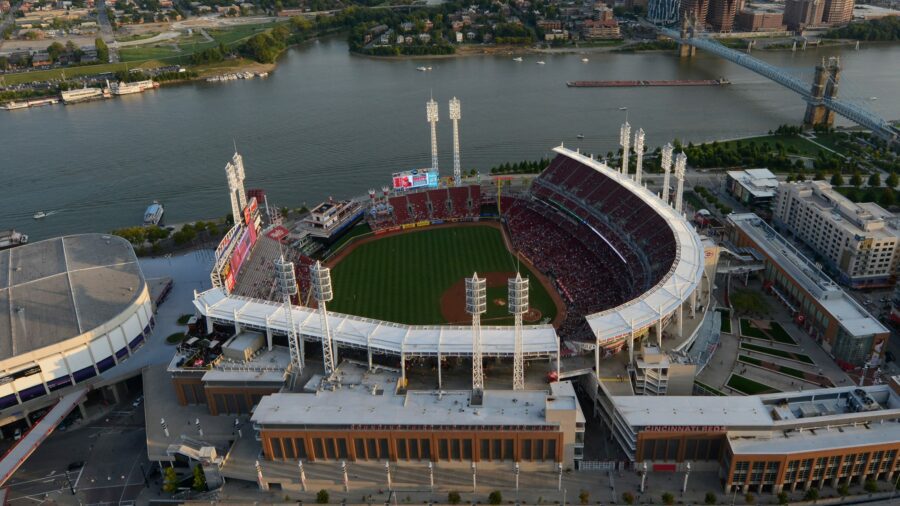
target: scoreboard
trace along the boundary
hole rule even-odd
[[[438,173],[429,169],[413,169],[415,170],[405,171],[394,173],[392,178],[394,190],[406,190],[422,188],[436,188],[438,185]]]

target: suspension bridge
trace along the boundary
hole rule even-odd
[[[783,86],[800,95],[808,103],[806,121],[811,124],[828,121],[829,111],[842,116],[859,125],[871,130],[875,134],[891,142],[900,141],[900,130],[875,113],[846,99],[837,97],[837,81],[839,74],[839,67],[832,62],[816,67],[816,76],[812,85],[790,74],[785,70],[740,51],[726,47],[717,41],[694,31],[691,27],[686,26],[680,31],[665,27],[658,28],[660,33],[678,42],[682,48],[691,47],[689,52],[682,50],[682,55],[693,55],[693,48],[703,50],[730,61],[761,75]]]

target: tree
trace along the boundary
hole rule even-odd
[[[842,175],[838,172],[837,172],[832,175],[830,182],[831,186],[842,186],[845,184]]]
[[[896,188],[900,182],[900,177],[898,177],[897,173],[892,170],[886,180],[886,185],[892,188]]]
[[[175,469],[172,467],[166,467],[164,473],[164,478],[163,491],[169,493],[173,493],[177,491],[178,485],[178,478]]]
[[[102,62],[109,62],[109,49],[107,45],[102,38],[99,37],[95,39],[95,48],[96,46],[98,60]]]
[[[715,505],[717,501],[717,498],[715,493],[711,492],[707,492],[705,495],[704,501],[706,505]]]
[[[849,490],[849,486],[845,483],[837,487],[837,491],[838,493],[841,497],[845,497],[849,495],[850,491]]]
[[[864,486],[864,490],[869,493],[874,493],[878,491],[878,487],[876,481],[872,479],[869,479],[865,481]]]
[[[855,171],[850,180],[850,184],[855,187],[858,188],[862,185],[863,181],[862,177],[860,173],[861,172]]]
[[[587,490],[583,489],[582,489],[579,494],[579,498],[580,504],[585,505],[589,504],[590,498],[590,494]]]
[[[825,178],[824,174],[820,171],[817,171],[814,173],[813,180],[818,181],[824,180]]]
[[[493,505],[497,505],[502,504],[502,495],[499,490],[495,490],[490,493],[488,499],[489,504]]]
[[[54,41],[47,49],[48,54],[53,62],[57,62],[59,58],[65,51],[65,46],[58,41]]]
[[[896,193],[894,189],[889,187],[884,189],[881,194],[880,201],[879,203],[884,207],[890,207],[896,204]]]
[[[635,499],[634,495],[630,492],[624,492],[622,495],[622,499],[625,504],[631,505],[633,504]]]
[[[745,493],[745,502],[750,505],[755,504],[756,500],[755,496],[751,493],[747,493],[746,495]]]
[[[454,505],[460,504],[461,500],[461,497],[458,491],[451,491],[447,493],[449,494],[447,499],[449,504]]]
[[[323,489],[322,489],[316,493],[316,503],[319,504],[327,504],[329,501],[329,494],[327,490]]]
[[[197,464],[194,468],[193,472],[194,480],[193,478],[192,488],[194,491],[201,492],[206,491],[207,485],[204,472],[201,465]]]
[[[675,498],[673,494],[669,492],[664,492],[661,497],[663,504],[669,506],[675,503]]]
[[[819,497],[819,490],[815,487],[813,487],[808,490],[807,490],[805,495],[804,496],[804,500],[809,501],[817,501]]]
[[[872,187],[876,187],[881,186],[881,180],[880,175],[878,172],[874,172],[869,176],[867,184]]]

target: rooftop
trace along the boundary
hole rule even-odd
[[[409,391],[405,393],[395,393],[399,374],[390,371],[368,372],[364,366],[344,361],[337,371],[339,381],[333,389],[321,388],[314,393],[278,393],[263,397],[253,414],[252,421],[262,426],[283,425],[383,425],[422,426],[429,425],[462,426],[484,425],[495,426],[542,426],[555,427],[555,423],[545,421],[546,409],[576,409],[577,403],[564,397],[554,398],[546,391],[488,390],[484,392],[483,405],[475,407],[470,405],[470,391]]]
[[[0,252],[0,359],[38,350],[95,329],[126,310],[143,292],[145,281],[130,242],[118,237],[102,234],[85,234],[55,238],[24,245]]]
[[[892,421],[879,424],[835,427],[830,429],[821,429],[783,432],[774,430],[768,437],[729,437],[729,443],[735,455],[758,454],[773,454],[773,448],[777,448],[779,453],[797,453],[814,451],[818,452],[850,448],[856,448],[868,445],[882,445],[900,440],[900,423]]]
[[[896,216],[874,202],[856,203],[834,190],[831,185],[823,181],[809,181],[794,183],[782,183],[779,191],[789,192],[822,214],[829,214],[831,221],[854,236],[871,237],[878,239],[887,239],[900,237],[900,230],[895,226]]]
[[[838,425],[871,419],[873,414],[878,418],[895,419],[900,417],[900,399],[886,384],[859,388],[854,386],[781,393],[753,396],[665,396],[661,397],[633,396],[611,397],[615,409],[630,426],[637,427],[658,427],[675,430],[679,427],[715,427],[721,430],[744,429],[788,429],[812,425],[817,426]],[[866,398],[871,399],[872,403],[866,404]]]
[[[863,336],[889,332],[886,328],[834,282],[814,263],[755,214],[749,213],[728,215],[728,220],[751,238],[755,245],[782,267],[803,289],[814,297],[832,317],[837,319],[840,325],[852,336]]]
[[[736,181],[752,195],[756,198],[773,198],[778,185],[778,181],[775,175],[769,169],[748,169],[740,171],[727,171],[728,176]]]

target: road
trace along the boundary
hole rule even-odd
[[[112,27],[108,18],[105,0],[98,0],[96,8],[98,13],[98,23],[100,27],[101,36],[109,48],[109,63],[116,63],[120,62],[118,53],[116,41],[115,41]]]
[[[146,486],[142,473],[152,469],[147,460],[143,405],[136,407],[132,406],[133,397],[124,400],[102,419],[76,429],[55,432],[44,442],[7,483],[10,492],[9,499],[10,504],[51,501],[61,504],[119,503],[123,501],[133,501]]]

